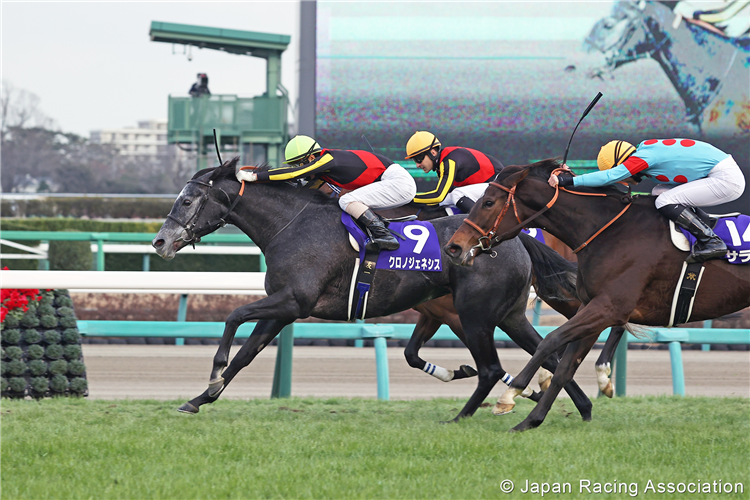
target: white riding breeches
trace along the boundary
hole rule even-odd
[[[439,203],[440,206],[449,206],[454,205],[463,197],[467,197],[475,202],[484,195],[489,183],[483,183],[479,184],[474,184],[455,188],[446,196],[444,200]]]
[[[381,180],[356,189],[342,196],[339,200],[340,207],[346,211],[346,207],[353,202],[359,202],[372,209],[389,209],[404,205],[412,201],[416,194],[417,189],[415,181],[405,168],[397,164],[392,164],[382,173]]]
[[[705,207],[718,205],[733,201],[740,197],[744,191],[746,182],[743,173],[733,158],[730,156],[713,167],[707,177],[673,187],[666,185],[658,185],[652,190],[652,194],[658,196],[655,201],[656,208],[658,209],[670,204],[676,204],[693,207]]]

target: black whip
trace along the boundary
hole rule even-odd
[[[222,157],[221,159],[217,137],[216,130],[214,127],[213,131],[213,135],[215,148],[216,152],[220,165],[223,164]]]
[[[597,103],[603,95],[601,92],[598,92],[594,99],[591,102],[583,113],[581,117],[576,125],[566,148],[563,161],[563,166],[566,163],[572,139],[578,127],[583,120],[592,109]]]

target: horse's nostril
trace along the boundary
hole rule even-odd
[[[156,239],[152,241],[152,246],[157,249],[163,246],[164,244],[164,240],[162,239]]]
[[[456,256],[459,252],[460,254],[460,246],[459,246],[455,244],[448,244],[450,245],[446,245],[446,252],[450,255]]]

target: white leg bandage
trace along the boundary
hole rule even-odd
[[[454,372],[428,362],[424,365],[423,371],[435,377],[444,382],[448,382],[452,380],[454,376]]]

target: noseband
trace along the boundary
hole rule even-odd
[[[218,219],[209,222],[196,230],[197,219],[204,209],[209,197],[209,190],[213,188],[213,181],[206,182],[198,180],[189,180],[187,184],[196,184],[203,187],[207,187],[209,189],[202,192],[200,199],[198,208],[190,219],[184,222],[170,213],[167,218],[173,220],[185,230],[188,239],[182,239],[187,244],[193,244],[193,248],[202,239],[196,235],[209,229],[214,230],[226,225],[226,219],[233,210],[241,198],[243,190],[243,188],[232,203],[230,196],[221,188],[217,188],[226,196],[230,206],[225,213],[221,215]],[[242,186],[244,189],[244,180]]]

